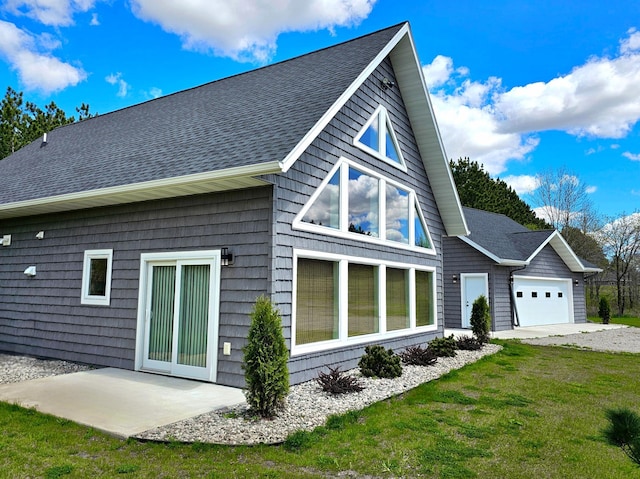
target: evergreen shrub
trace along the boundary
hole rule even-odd
[[[391,349],[385,350],[383,346],[379,345],[374,345],[365,347],[365,353],[359,361],[358,365],[362,374],[366,377],[391,378],[401,377],[402,373],[402,369],[400,357],[394,353]]]

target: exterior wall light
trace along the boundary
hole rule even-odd
[[[221,265],[223,266],[227,266],[231,264],[233,264],[233,253],[229,252],[227,247],[223,247],[221,250]]]
[[[453,276],[452,274],[452,283],[455,284],[458,282],[458,275],[454,274]]]

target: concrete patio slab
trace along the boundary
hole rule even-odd
[[[0,401],[8,402],[83,424],[119,437],[126,438],[150,429],[182,420],[217,409],[234,406],[246,402],[242,390],[208,383],[112,368],[100,369],[50,377],[23,382],[0,385]]]
[[[587,323],[566,323],[560,324],[529,327],[517,327],[512,330],[499,331],[490,333],[492,338],[501,339],[527,339],[554,336],[562,336],[581,333],[600,331],[604,330],[625,328],[625,325],[611,324]],[[448,329],[444,331],[446,336],[453,334],[457,337],[463,335],[471,335],[471,329]]]

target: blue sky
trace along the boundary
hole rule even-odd
[[[354,38],[403,21],[410,22],[448,157],[467,156],[482,163],[491,174],[503,178],[528,200],[535,187],[535,175],[550,168],[566,167],[587,185],[591,200],[600,214],[614,217],[640,208],[640,2],[613,0],[458,1],[372,0],[194,0],[187,2],[164,0],[0,0],[0,87],[12,86],[41,107],[53,100],[71,116],[82,102],[90,104],[92,112],[104,113]]]

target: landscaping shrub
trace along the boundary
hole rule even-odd
[[[343,394],[362,391],[364,387],[356,377],[351,376],[340,370],[339,366],[335,368],[328,367],[330,373],[326,373],[319,371],[318,376],[315,380],[320,386],[323,391],[333,394]]]
[[[634,412],[626,408],[612,409],[606,411],[606,415],[610,425],[604,430],[604,436],[609,444],[620,447],[631,460],[640,466],[640,417]]]
[[[453,335],[449,336],[450,337],[436,338],[429,343],[428,348],[434,354],[438,357],[455,357],[457,348],[457,343]]]
[[[472,306],[472,311],[470,321],[473,334],[482,344],[489,342],[490,338],[491,319],[489,307],[486,297],[481,294],[474,302]]]
[[[609,324],[610,318],[610,306],[608,301],[606,297],[602,296],[599,301],[598,315],[601,319],[603,324]]]
[[[274,309],[270,299],[261,295],[257,300],[251,315],[251,323],[248,335],[248,344],[243,348],[244,356],[244,361],[242,366],[245,371],[245,377],[247,388],[245,393],[248,405],[252,411],[263,417],[268,418],[275,416],[278,409],[282,407],[289,389],[289,376],[287,364],[288,352],[282,330],[280,313]]]
[[[365,353],[359,361],[358,365],[362,374],[367,377],[390,378],[400,377],[402,373],[402,369],[400,357],[394,353],[392,349],[386,350],[380,345],[373,345],[365,347]]]
[[[476,337],[472,336],[460,336],[456,341],[457,349],[462,350],[473,351],[482,349],[483,343],[479,341]]]
[[[437,355],[433,351],[428,348],[423,348],[420,346],[407,347],[400,355],[402,362],[409,365],[428,366],[435,364],[437,360]]]

